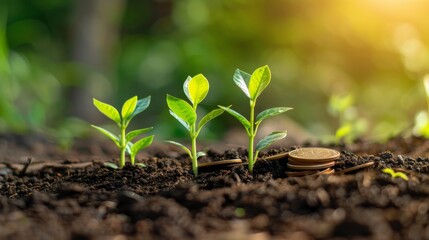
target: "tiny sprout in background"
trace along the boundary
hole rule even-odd
[[[248,120],[244,116],[228,107],[218,106],[223,109],[238,120],[244,127],[248,136],[249,141],[248,148],[248,168],[250,172],[253,172],[253,168],[258,156],[259,152],[269,146],[276,141],[283,139],[287,136],[287,131],[276,131],[266,136],[256,144],[256,150],[254,150],[254,140],[258,130],[259,125],[266,119],[283,113],[292,109],[287,107],[276,107],[265,110],[258,114],[255,120],[255,108],[257,99],[269,84],[271,79],[271,72],[268,66],[264,66],[257,69],[251,74],[245,72],[237,69],[234,75],[233,79],[236,85],[239,87],[249,100],[250,112]]]
[[[147,132],[152,129],[152,127],[135,130],[127,133],[126,130],[131,120],[137,115],[147,109],[150,103],[151,96],[138,100],[136,95],[125,102],[122,107],[121,113],[114,107],[106,103],[101,102],[94,98],[93,103],[98,110],[116,123],[120,130],[120,134],[118,136],[103,128],[94,125],[90,125],[113,141],[120,149],[120,153],[119,168],[123,168],[125,164],[125,155],[127,152],[130,156],[132,166],[135,164],[135,157],[139,151],[151,145],[154,137],[154,135],[142,138],[134,143],[131,141],[142,134]],[[118,166],[112,163],[105,163],[105,165],[116,169]],[[137,164],[143,166],[143,164]]]
[[[236,217],[241,218],[246,216],[246,210],[244,208],[238,207],[240,208],[236,208],[234,212]]]
[[[424,86],[425,88],[428,111],[421,111],[416,115],[415,120],[415,124],[413,130],[413,134],[417,136],[421,136],[427,138],[429,138],[429,75],[426,75],[423,81]]]
[[[205,125],[210,121],[222,114],[225,111],[221,109],[215,109],[210,112],[201,119],[197,125],[198,116],[197,115],[197,107],[205,98],[209,90],[209,82],[201,73],[191,78],[189,76],[184,83],[183,88],[185,94],[192,104],[192,106],[184,100],[167,94],[166,100],[171,115],[188,130],[191,141],[191,149],[188,148],[180,143],[173,141],[166,141],[181,148],[190,156],[192,163],[192,168],[195,176],[198,176],[198,158],[206,154],[203,152],[197,152],[196,143],[197,138],[204,125]]]
[[[328,108],[329,113],[334,117],[338,119],[338,127],[333,138],[336,143],[340,143],[342,141],[349,143],[361,135],[366,131],[367,127],[367,123],[364,119],[357,116],[357,112],[355,107],[353,106],[355,101],[353,94],[348,94],[343,96],[337,95],[332,95],[330,98]],[[331,138],[327,140],[332,140]]]
[[[405,173],[401,172],[395,172],[393,169],[389,168],[384,168],[382,171],[382,172],[390,175],[392,179],[393,179],[397,177],[401,178],[406,181],[410,180],[409,179],[407,175]]]

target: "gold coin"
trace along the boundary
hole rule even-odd
[[[198,168],[214,167],[225,166],[229,166],[234,164],[234,165],[242,163],[242,160],[240,159],[231,159],[227,160],[224,160],[211,162],[203,163],[199,164]]]
[[[289,152],[283,152],[285,153],[281,153],[273,155],[272,155],[261,159],[266,160],[277,160],[285,158],[288,156]]]
[[[339,158],[341,153],[337,151],[332,149],[324,148],[310,147],[312,148],[302,148],[294,150],[290,152],[289,153],[289,159],[292,159],[296,161],[307,162],[326,162],[335,160]]]
[[[290,172],[286,172],[287,176],[290,177],[300,177],[308,175],[311,175],[319,172],[316,170],[306,170],[308,171],[304,171]]]
[[[324,169],[332,167],[335,165],[335,161],[330,161],[332,162],[329,162],[321,164],[301,165],[292,164],[288,163],[287,166],[288,168],[296,170],[313,170]]]

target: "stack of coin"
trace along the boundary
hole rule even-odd
[[[336,150],[324,148],[301,148],[289,152],[288,157],[288,161],[287,166],[289,169],[301,171],[287,172],[288,176],[308,175],[317,174],[331,174],[335,170],[331,168],[335,165],[335,161],[340,157],[340,153]]]

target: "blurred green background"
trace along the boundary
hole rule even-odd
[[[187,76],[202,73],[209,79],[211,87],[208,97],[201,106],[206,112],[219,104],[226,105],[233,104],[235,109],[247,114],[247,100],[231,79],[236,68],[249,72],[268,63],[272,71],[272,83],[260,98],[257,108],[258,112],[268,107],[285,106],[295,108],[282,117],[293,126],[321,139],[337,139],[346,136],[364,136],[374,139],[382,139],[399,133],[408,134],[414,129],[417,134],[415,119],[418,113],[427,109],[422,79],[429,73],[429,23],[428,18],[429,0],[365,0],[355,1],[333,0],[212,0],[208,1],[198,0],[41,0],[35,1],[8,0],[0,2],[0,132],[43,132],[59,138],[65,144],[75,136],[89,133],[87,122],[109,124],[92,105],[92,97],[120,106],[125,99],[135,95],[142,97],[152,95],[152,104],[134,123],[140,127],[155,126],[158,140],[183,136],[184,132],[169,114],[164,100],[167,93],[183,98],[182,85]],[[225,137],[224,133],[240,124],[228,116],[223,116],[215,120],[201,138],[213,139]]]

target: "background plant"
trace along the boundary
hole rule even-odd
[[[428,75],[423,79],[423,84],[425,89],[427,106],[427,111],[421,111],[416,115],[415,119],[415,123],[414,127],[413,132],[415,135],[420,136],[427,138],[429,138],[429,75]]]
[[[241,70],[237,69],[234,75],[233,79],[235,83],[244,93],[248,97],[250,108],[249,119],[247,119],[242,115],[228,107],[222,106],[218,106],[236,118],[244,127],[249,138],[248,151],[248,167],[250,172],[252,172],[255,161],[256,162],[259,152],[260,151],[275,142],[286,137],[287,133],[286,131],[274,132],[266,136],[256,144],[256,149],[254,152],[254,140],[258,130],[259,125],[266,119],[285,112],[291,109],[287,107],[276,107],[265,110],[258,114],[255,120],[255,108],[257,99],[269,84],[271,79],[271,72],[268,66],[264,66],[255,70],[251,75]]]
[[[401,178],[406,181],[410,180],[409,179],[407,175],[405,173],[401,172],[395,172],[393,169],[389,168],[384,168],[382,171],[382,172],[390,175],[392,179],[396,178],[397,177]]]
[[[345,95],[337,95],[335,94],[330,96],[328,108],[329,113],[334,117],[337,118],[337,130],[335,131],[335,135],[331,138],[327,137],[327,141],[333,141],[337,143],[343,142],[350,143],[354,140],[363,135],[367,128],[367,123],[364,119],[359,117],[357,111],[356,107],[354,106],[355,98],[353,94],[350,93]]]
[[[224,112],[222,109],[217,109],[213,110],[203,117],[197,125],[197,107],[205,98],[209,90],[209,82],[201,73],[191,78],[189,76],[184,83],[183,88],[184,93],[192,104],[192,106],[186,101],[168,94],[166,99],[170,114],[182,124],[188,130],[191,141],[191,150],[179,143],[174,141],[166,141],[178,146],[184,150],[190,157],[192,161],[192,168],[195,176],[198,176],[198,158],[206,154],[202,152],[197,152],[196,140],[204,125],[220,115]]]
[[[155,135],[144,137],[132,144],[132,140],[142,134],[152,129],[152,127],[135,130],[127,133],[126,130],[131,120],[138,114],[147,109],[150,103],[151,96],[138,100],[136,95],[125,102],[122,107],[121,113],[114,107],[106,103],[101,102],[94,98],[93,103],[99,111],[112,120],[117,124],[120,130],[120,134],[118,136],[105,129],[94,125],[90,125],[102,133],[114,142],[120,148],[120,153],[119,168],[123,168],[125,164],[125,157],[126,151],[130,156],[132,166],[135,164],[135,158],[138,152],[144,148],[150,146]],[[117,166],[113,164],[107,164],[113,168],[117,168]]]

